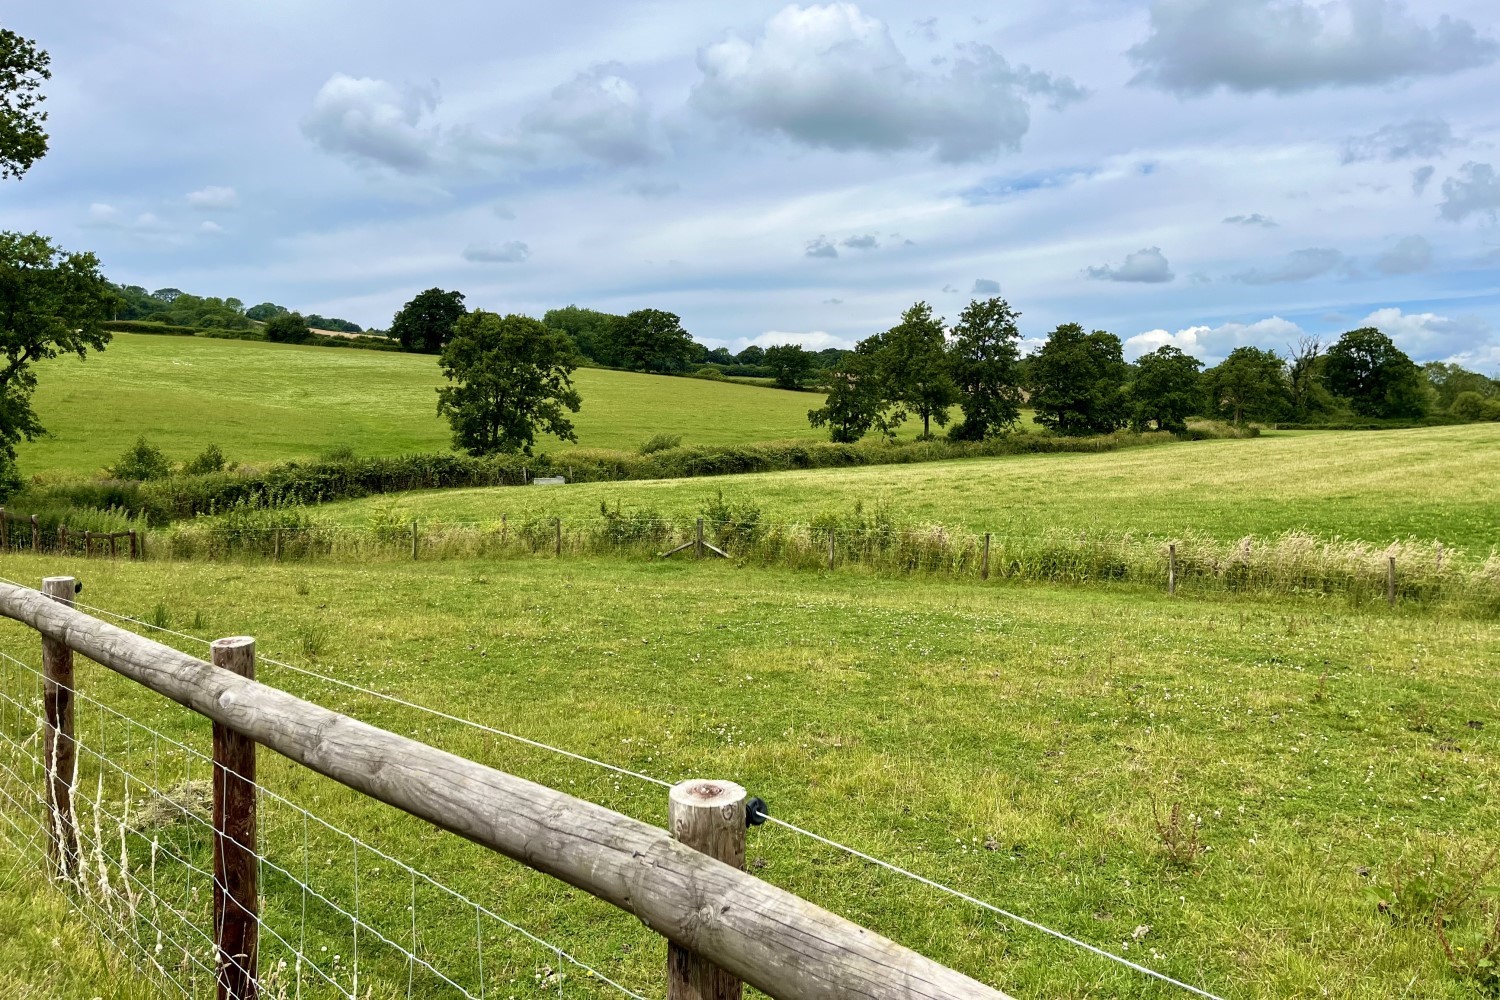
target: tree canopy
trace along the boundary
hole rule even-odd
[[[103,328],[116,299],[99,271],[99,262],[92,253],[67,253],[41,235],[0,232],[0,496],[15,487],[14,462],[16,444],[45,432],[30,402],[36,383],[33,364],[68,353],[84,358],[89,350],[103,350],[111,337]]]
[[[765,365],[773,370],[776,385],[781,388],[792,389],[800,388],[815,366],[815,357],[798,344],[773,345],[765,351]]]
[[[1029,361],[1030,400],[1038,423],[1061,434],[1082,435],[1111,432],[1122,426],[1126,420],[1123,389],[1126,373],[1121,341],[1113,334],[1103,331],[1086,332],[1078,323],[1067,323],[1056,328],[1042,347]]]
[[[1384,333],[1372,326],[1345,332],[1327,353],[1326,378],[1329,389],[1338,396],[1349,398],[1353,411],[1363,416],[1387,418],[1424,416],[1429,404],[1421,371]]]
[[[886,437],[893,436],[894,428],[905,419],[905,414],[890,404],[880,377],[880,366],[876,356],[881,341],[878,337],[866,339],[855,351],[847,353],[826,375],[828,393],[823,407],[811,409],[808,415],[811,427],[829,427],[831,441],[852,444],[873,429]]]
[[[1170,345],[1164,345],[1155,351],[1142,355],[1135,364],[1133,374],[1126,390],[1132,428],[1144,431],[1153,421],[1159,430],[1181,432],[1187,429],[1186,418],[1202,410],[1203,400],[1200,384],[1201,361]]]
[[[961,440],[978,440],[1011,429],[1019,422],[1022,399],[1019,344],[1018,314],[1002,297],[993,297],[983,301],[973,300],[965,307],[951,333],[953,339],[948,349],[951,377],[957,389],[964,418],[950,433],[950,437]]]
[[[285,312],[272,317],[264,326],[264,335],[267,341],[286,343],[303,343],[311,337],[311,330],[307,321],[299,312]]]
[[[958,392],[949,370],[943,319],[932,315],[931,307],[926,302],[916,302],[903,313],[900,322],[881,335],[877,358],[880,379],[890,400],[921,419],[923,424],[922,438],[931,438],[931,423],[946,426],[948,419],[948,409],[958,399]]]
[[[48,138],[45,128],[47,113],[39,108],[46,96],[40,93],[41,82],[50,79],[50,55],[36,46],[35,42],[7,29],[0,28],[0,180],[19,178],[48,151]]]
[[[612,365],[616,363],[614,337],[615,326],[623,318],[617,315],[572,305],[560,308],[550,309],[543,316],[542,323],[568,335],[583,356],[599,364]]]
[[[438,414],[448,417],[455,447],[477,456],[499,451],[530,453],[538,431],[569,441],[577,441],[573,425],[564,412],[578,412],[582,401],[570,378],[580,359],[569,336],[535,319],[513,314],[504,316],[479,309],[459,319],[439,359],[440,369],[452,384],[438,389]]]
[[[1286,413],[1291,401],[1285,363],[1275,351],[1246,346],[1234,348],[1223,362],[1204,373],[1204,382],[1210,407],[1214,413],[1230,416],[1237,426],[1246,419],[1274,420]]]
[[[622,367],[644,372],[671,372],[681,370],[693,355],[694,344],[689,333],[683,328],[677,315],[666,311],[648,308],[634,311],[621,318],[613,327],[615,363]]]
[[[467,311],[463,303],[464,295],[456,291],[446,291],[434,287],[420,293],[402,307],[393,317],[389,335],[400,342],[403,351],[438,354],[452,335],[456,323]]]

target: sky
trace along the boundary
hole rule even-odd
[[[708,2],[264,0],[258,2],[19,0],[0,21],[51,51],[54,77],[46,87],[52,150],[23,180],[0,185],[0,228],[44,231],[66,248],[96,251],[112,281],[275,303],[380,327],[415,293],[433,286],[462,291],[469,307],[535,315],[570,303],[619,313],[646,306],[674,311],[699,342],[738,350],[751,343],[843,347],[892,325],[918,299],[952,322],[969,299],[1004,294],[1032,342],[1066,321],[1120,335],[1129,357],[1171,343],[1212,363],[1240,344],[1276,348],[1373,324],[1419,360],[1454,360],[1493,375],[1500,370],[1500,15],[1494,0],[1015,0],[1002,4]]]

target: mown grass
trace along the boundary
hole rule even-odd
[[[369,498],[320,508],[320,518],[353,525],[378,516],[444,521],[534,517],[597,518],[601,504],[680,517],[696,515],[718,490],[728,502],[760,505],[768,521],[811,522],[820,514],[885,503],[898,521],[939,524],[1024,537],[1059,531],[1170,536],[1195,532],[1225,541],[1250,536],[1269,538],[1293,531],[1383,545],[1399,538],[1437,540],[1484,557],[1500,540],[1500,424],[1341,434],[1292,433],[1094,454],[1030,455],[891,466],[809,470],[686,480],[584,484],[555,487],[448,490]]]
[[[11,556],[2,571],[14,580],[72,571],[86,583],[81,599],[205,635],[256,634],[263,653],[665,778],[730,777],[767,799],[774,813],[1229,997],[1466,997],[1479,982],[1449,968],[1420,897],[1380,909],[1380,891],[1418,879],[1440,897],[1480,866],[1500,817],[1500,696],[1492,681],[1500,628],[1441,615],[1345,611],[1298,599],[1175,599],[1128,586],[1107,592],[765,571],[712,563],[628,563],[616,560],[469,562],[368,567],[324,565],[105,564]],[[754,872],[1021,997],[1174,996],[1171,990],[769,826],[749,834]],[[261,778],[268,786],[444,879],[649,995],[660,995],[662,946],[632,920],[467,844],[369,804],[266,753]],[[260,679],[412,736],[660,824],[666,796],[658,790],[263,664]],[[80,667],[80,689],[196,747],[206,746],[207,724],[96,667]],[[474,916],[422,905],[422,940],[457,965],[472,941]],[[407,885],[366,855],[362,870],[366,906],[404,929]],[[539,995],[546,957],[493,942],[485,963],[518,979],[507,995]],[[351,896],[351,865],[334,838],[314,838],[313,879],[337,899]],[[407,966],[365,940],[361,983],[376,996],[404,994]],[[273,858],[303,863],[300,824],[262,807]],[[78,731],[144,768],[152,751],[124,741],[84,707]],[[25,934],[11,944],[18,969],[48,969],[44,936]],[[298,899],[273,879],[265,894],[276,921],[296,920]],[[315,914],[312,941],[350,957],[348,935]],[[6,624],[0,648],[36,662],[36,636]],[[1176,803],[1205,851],[1157,829]],[[1472,946],[1477,907],[1452,917],[1450,933]],[[29,868],[25,885],[55,912]]]
[[[116,334],[105,352],[85,359],[61,358],[39,366],[35,406],[50,435],[19,447],[21,472],[91,475],[114,462],[142,434],[177,461],[186,461],[214,442],[232,460],[248,464],[314,456],[344,444],[363,456],[449,449],[449,426],[436,415],[436,388],[443,383],[434,357],[241,341]],[[807,423],[807,410],[821,404],[819,395],[713,381],[581,368],[574,376],[584,407],[574,418],[580,447],[634,449],[654,433],[676,433],[691,445],[826,438]],[[552,451],[571,446],[543,437],[537,446]],[[913,437],[915,425],[909,423],[902,436]]]

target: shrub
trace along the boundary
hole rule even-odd
[[[224,471],[227,464],[226,459],[221,450],[216,444],[211,443],[197,456],[186,464],[183,469],[183,473],[190,475],[218,472]]]
[[[700,379],[716,381],[728,381],[722,369],[710,366],[705,366],[692,373],[691,377]]]
[[[682,435],[660,433],[649,438],[638,448],[638,453],[642,455],[649,455],[680,447],[682,440]]]
[[[1485,400],[1477,391],[1463,391],[1457,395],[1449,410],[1451,415],[1465,421],[1475,421],[1483,419],[1484,407]]]
[[[171,466],[161,449],[151,444],[142,436],[137,441],[135,445],[125,451],[115,465],[107,470],[114,479],[146,481],[167,478],[171,473]]]
[[[263,330],[264,338],[269,341],[287,343],[301,343],[307,341],[313,334],[301,314],[293,312],[279,315],[266,322]]]

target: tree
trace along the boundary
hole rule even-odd
[[[1038,423],[1061,434],[1082,435],[1112,432],[1122,426],[1126,419],[1124,388],[1127,370],[1119,337],[1104,331],[1086,333],[1079,324],[1069,323],[1057,327],[1027,365],[1032,404]]]
[[[455,291],[449,292],[434,287],[420,293],[402,307],[393,318],[389,334],[399,341],[403,351],[438,354],[452,335],[456,323],[467,311],[463,304],[464,294]]]
[[[0,498],[18,485],[14,471],[15,445],[45,432],[30,402],[36,383],[33,364],[69,353],[84,359],[88,350],[102,351],[111,337],[101,326],[110,317],[116,300],[108,283],[99,273],[99,262],[92,253],[66,253],[41,235],[0,232]]]
[[[1132,427],[1138,431],[1145,430],[1153,421],[1158,429],[1180,433],[1186,430],[1186,418],[1201,409],[1200,371],[1202,362],[1171,345],[1165,345],[1140,357],[1135,364],[1134,376],[1126,389]]]
[[[438,361],[446,379],[456,384],[439,388],[438,414],[448,416],[455,446],[475,456],[501,451],[531,454],[536,432],[551,434],[565,441],[577,441],[576,432],[563,410],[577,413],[582,402],[570,379],[580,360],[572,341],[565,334],[529,317],[477,310],[460,318]]]
[[[567,334],[583,356],[600,364],[612,365],[617,363],[614,348],[614,327],[623,317],[601,311],[570,305],[559,309],[548,310],[541,319],[544,324]]]
[[[688,332],[682,328],[680,318],[675,314],[657,309],[640,309],[627,314],[614,327],[614,348],[619,366],[632,370],[651,372],[680,371],[692,356],[694,344]]]
[[[50,78],[48,53],[37,48],[34,42],[6,29],[0,28],[0,180],[20,177],[48,151],[48,137],[45,130],[47,114],[38,107],[46,98],[39,92],[41,83]]]
[[[1314,337],[1301,337],[1295,347],[1290,347],[1286,368],[1290,408],[1296,419],[1303,420],[1318,414],[1336,410],[1336,401],[1326,387],[1326,368],[1327,356],[1322,351],[1321,341]]]
[[[826,374],[828,393],[823,407],[810,410],[808,416],[812,427],[829,427],[831,441],[852,444],[874,428],[884,437],[894,437],[894,430],[905,418],[905,412],[890,407],[880,379],[877,356],[882,339],[877,335],[864,341]]]
[[[290,311],[284,307],[270,302],[263,302],[245,310],[245,316],[249,319],[259,322],[264,322]]]
[[[881,336],[882,342],[878,355],[881,382],[890,401],[921,418],[923,425],[922,439],[930,439],[932,422],[944,427],[948,420],[948,410],[958,398],[958,391],[949,372],[943,319],[933,317],[930,306],[924,302],[917,302],[903,313],[900,322]]]
[[[1468,370],[1456,364],[1433,361],[1422,365],[1423,372],[1436,394],[1436,405],[1438,409],[1451,411],[1460,395],[1473,392],[1482,400],[1500,395],[1500,385],[1482,374]]]
[[[792,344],[773,346],[765,350],[765,364],[773,370],[776,385],[782,388],[791,389],[800,388],[803,382],[814,366],[814,357],[800,345]]]
[[[1275,351],[1243,346],[1233,349],[1223,362],[1204,373],[1204,382],[1211,413],[1231,416],[1237,426],[1245,419],[1275,420],[1286,413],[1291,403],[1285,363]]]
[[[303,343],[312,335],[309,325],[300,313],[292,312],[278,315],[265,323],[263,331],[266,340],[283,343]]]
[[[135,444],[126,450],[117,461],[115,465],[106,470],[111,477],[116,479],[146,481],[166,478],[171,475],[172,469],[171,463],[160,448],[149,443],[144,436],[140,436]]]
[[[741,365],[754,366],[762,366],[765,362],[765,350],[757,345],[749,345],[735,357],[735,361]]]
[[[965,307],[952,331],[953,339],[948,349],[951,376],[957,388],[965,419],[949,432],[954,440],[981,440],[990,435],[1012,429],[1020,420],[1021,393],[1018,314],[1003,298],[993,297],[983,301],[973,300]]]
[[[1381,331],[1371,326],[1346,332],[1328,352],[1326,378],[1331,391],[1350,400],[1353,411],[1364,416],[1387,418],[1417,418],[1426,414],[1429,403],[1420,369]]]

